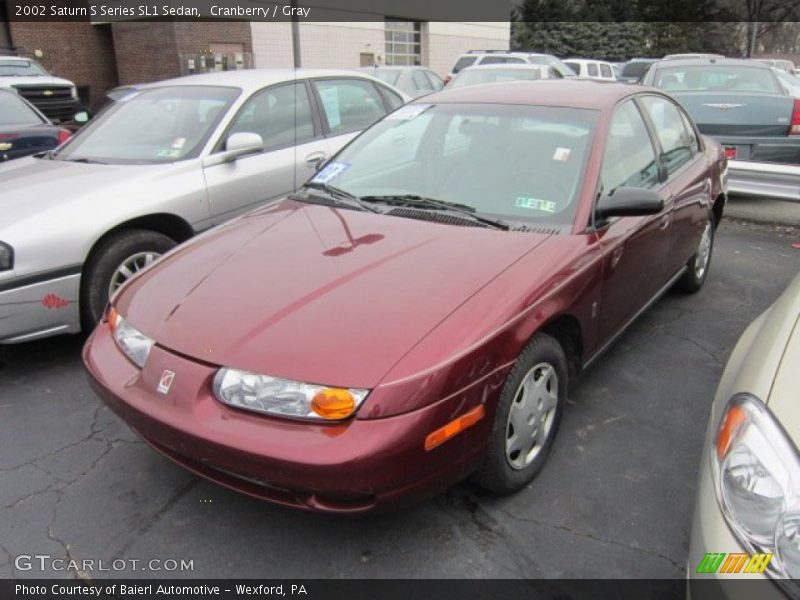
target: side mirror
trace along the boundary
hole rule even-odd
[[[664,207],[664,201],[660,194],[652,190],[629,187],[619,187],[607,195],[602,196],[599,200],[596,207],[596,218],[601,221],[613,216],[643,216],[656,214],[662,211]]]
[[[247,155],[259,153],[264,150],[264,143],[262,138],[258,133],[244,132],[238,132],[230,135],[226,141],[225,148],[223,152],[224,162],[228,162]]]
[[[79,111],[81,112],[76,113],[73,118],[73,121],[83,124],[89,121],[89,116],[88,112],[84,111]]]

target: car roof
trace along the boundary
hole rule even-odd
[[[745,59],[721,58],[687,58],[683,59],[673,59],[657,61],[656,66],[661,65],[662,63],[666,64],[670,67],[693,66],[709,66],[713,65],[736,66],[741,66],[760,69],[771,69],[767,64]]]
[[[570,107],[601,110],[612,107],[622,99],[642,92],[663,93],[656,89],[645,86],[631,86],[626,84],[587,80],[560,79],[556,80],[519,81],[460,87],[442,90],[426,96],[418,101],[425,103],[485,103],[540,106]]]
[[[146,88],[167,86],[196,85],[237,87],[247,91],[256,90],[272,84],[304,78],[333,77],[364,77],[386,84],[366,74],[343,69],[318,69],[269,68],[265,69],[247,69],[198,74],[165,80],[140,86]]]

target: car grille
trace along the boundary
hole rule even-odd
[[[62,85],[47,85],[37,84],[35,85],[19,85],[13,86],[21,96],[33,104],[49,118],[55,121],[68,121],[72,119],[77,109],[77,102],[72,96],[72,87]]]

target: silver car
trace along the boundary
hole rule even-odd
[[[687,570],[691,598],[782,598],[784,590],[791,598],[800,595],[800,484],[800,407],[798,403],[800,384],[800,281],[799,274],[775,303],[746,329],[729,358],[713,402],[701,461]],[[772,580],[777,586],[764,581],[758,588],[741,586],[741,579]]]
[[[362,67],[358,71],[371,75],[400,90],[412,98],[417,98],[443,89],[444,83],[438,75],[427,67],[419,66],[376,66],[372,67]]]
[[[135,272],[195,234],[300,187],[324,161],[365,128],[408,100],[404,94],[372,77],[347,71],[319,70],[248,70],[190,76],[149,85],[122,98],[65,144],[51,153],[24,158],[0,166],[0,344],[20,342],[91,327],[99,318],[111,294]]]

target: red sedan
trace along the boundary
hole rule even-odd
[[[364,512],[416,501],[470,475],[485,488],[502,494],[522,488],[541,469],[555,437],[568,394],[580,373],[640,314],[674,284],[693,293],[707,278],[715,230],[723,212],[725,160],[718,144],[702,137],[681,106],[656,89],[582,81],[542,81],[468,87],[440,92],[398,109],[354,140],[296,194],[249,213],[187,243],[132,279],[115,297],[83,352],[90,379],[102,399],[153,447],[191,471],[235,490],[284,505],[340,513]],[[346,102],[340,104],[342,123],[348,119]]]

